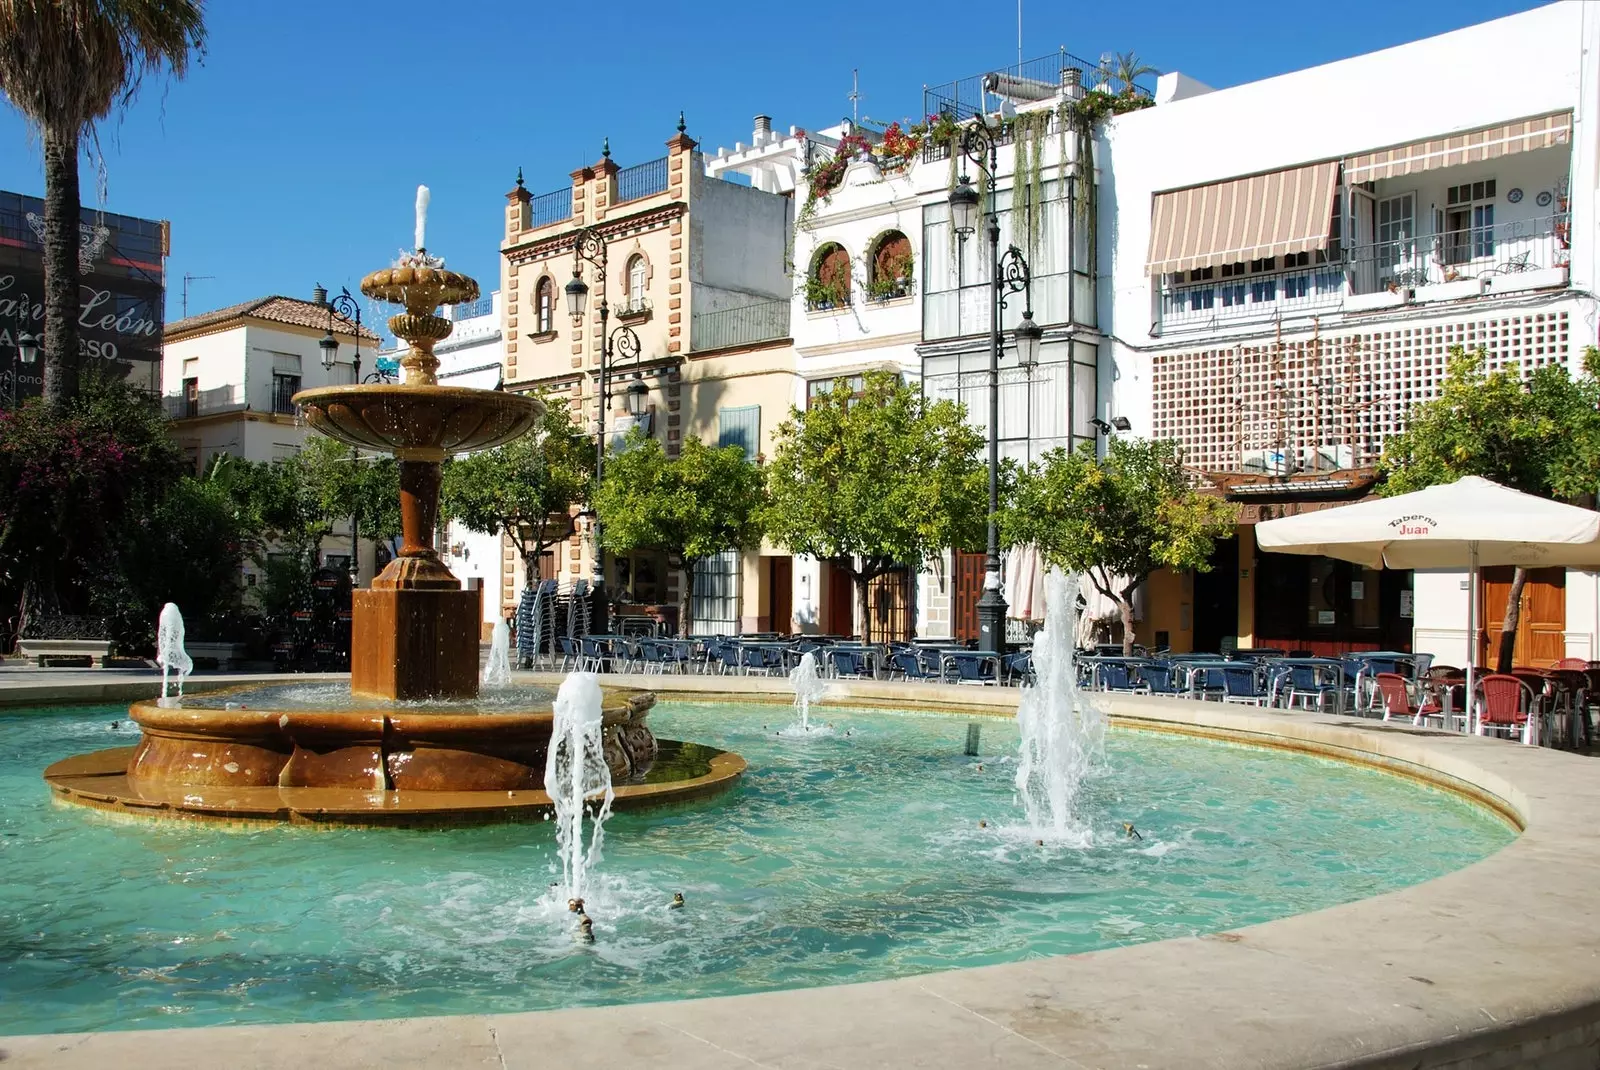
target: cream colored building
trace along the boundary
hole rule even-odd
[[[792,196],[708,176],[696,142],[686,134],[681,121],[663,156],[625,169],[610,158],[609,145],[595,164],[572,171],[569,185],[536,197],[521,182],[507,195],[502,270],[506,390],[545,391],[553,400],[579,406],[591,430],[598,416],[602,295],[609,309],[608,336],[625,326],[637,334],[640,353],[612,358],[607,436],[613,443],[637,423],[674,453],[686,434],[714,444],[741,443],[756,456],[769,451],[773,429],[787,416],[797,387],[788,324],[793,287],[788,260],[794,213]],[[706,563],[696,584],[696,632],[789,630],[787,558],[766,552],[726,555]],[[608,555],[607,585],[626,603],[623,611],[675,620],[680,579],[657,554]],[[586,315],[576,322],[567,312],[565,287],[575,274],[575,244],[586,227],[605,245],[606,273],[603,282],[590,261],[577,265],[589,291]],[[578,533],[558,549],[548,573],[568,583],[591,576],[593,547],[582,524]],[[504,545],[501,592],[504,604],[513,605],[524,584],[518,553]],[[646,412],[636,419],[625,414],[625,390],[636,374],[649,390]]]

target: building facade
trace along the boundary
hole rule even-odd
[[[718,444],[739,443],[754,456],[765,452],[778,417],[793,396],[786,255],[795,202],[783,192],[723,180],[707,173],[704,157],[681,121],[663,156],[625,169],[612,160],[608,144],[597,163],[572,172],[569,185],[536,197],[520,181],[507,197],[502,272],[505,389],[543,392],[550,402],[574,406],[591,429],[599,426],[602,348],[625,327],[640,342],[636,354],[625,341],[610,363],[605,420],[607,442],[616,445],[636,425],[674,454],[686,434]],[[709,560],[697,575],[693,611],[696,632],[756,631],[771,614],[772,571],[762,567],[762,554],[729,554]],[[607,553],[607,583],[619,615],[648,617],[675,628],[681,577],[658,552]],[[584,522],[548,563],[554,577],[569,584],[593,574],[594,550],[589,526]],[[525,583],[519,554],[503,546],[501,595],[514,601]],[[564,288],[577,272],[589,287],[587,307],[581,318],[569,316]],[[644,413],[632,417],[623,410],[626,387],[637,377],[649,390]],[[575,246],[587,235],[604,251],[605,277],[602,281],[593,262],[575,258]],[[601,297],[609,312],[602,335]]]
[[[1241,521],[1206,573],[1153,577],[1140,637],[1178,650],[1271,645],[1334,654],[1348,649],[1412,647],[1460,665],[1469,644],[1463,574],[1368,571],[1345,563],[1256,552],[1252,525],[1261,520],[1356,499],[1372,490],[1385,438],[1403,428],[1410,408],[1437,395],[1451,347],[1485,350],[1489,367],[1528,372],[1550,362],[1578,371],[1584,348],[1596,342],[1595,211],[1600,15],[1590,4],[1556,4],[1437,37],[1216,92],[1179,74],[1162,77],[1155,107],[1107,123],[1099,148],[1106,167],[1098,224],[1105,235],[1100,317],[1108,326],[1102,386],[1116,414],[1129,418],[1136,434],[1178,441],[1198,481],[1240,504]],[[1595,577],[1558,572],[1537,576],[1520,659],[1544,664],[1562,656],[1597,657]],[[1540,57],[1493,92],[1456,91],[1463,71],[1488,69],[1529,54]],[[1397,106],[1396,85],[1430,86],[1419,106]]]
[[[160,370],[162,394],[172,436],[197,474],[205,471],[219,454],[256,462],[286,459],[298,453],[311,431],[300,419],[292,397],[301,390],[354,382],[356,354],[369,369],[377,354],[378,336],[317,303],[285,296],[271,296],[196,315],[168,325],[162,338]],[[323,564],[347,571],[352,551],[349,524],[335,530],[324,542]],[[333,368],[323,368],[319,343],[331,328],[340,347]],[[362,544],[359,576],[369,579],[375,573],[373,544]],[[253,584],[253,566],[246,565],[245,583]]]

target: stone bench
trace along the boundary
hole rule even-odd
[[[35,660],[41,667],[46,666],[46,658],[69,657],[89,657],[91,666],[101,666],[110,651],[110,639],[47,639],[26,638],[18,640],[17,651],[20,656]]]

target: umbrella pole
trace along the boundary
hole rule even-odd
[[[1469,735],[1475,731],[1474,672],[1478,646],[1478,619],[1479,615],[1478,572],[1479,543],[1471,540],[1468,544],[1469,610],[1464,728]]]

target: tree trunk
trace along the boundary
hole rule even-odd
[[[1527,569],[1518,566],[1514,571],[1512,582],[1507,598],[1500,638],[1496,671],[1500,673],[1509,673],[1514,666],[1515,646],[1519,626],[1522,595],[1527,577]]]
[[[857,599],[861,618],[861,636],[863,644],[872,642],[869,589],[870,577],[863,573],[853,573],[852,577],[856,590]]]
[[[45,131],[43,139],[45,181],[45,217],[43,243],[45,320],[43,393],[46,403],[57,407],[78,395],[80,362],[78,322],[80,314],[79,235],[80,200],[77,134],[67,136]]]
[[[1130,594],[1125,592],[1117,599],[1123,630],[1122,642],[1123,656],[1132,657],[1135,636],[1134,619],[1134,609]]]
[[[686,638],[690,635],[693,621],[693,599],[695,591],[695,577],[697,558],[685,558],[682,565],[683,581],[680,587],[679,610],[679,636]]]

